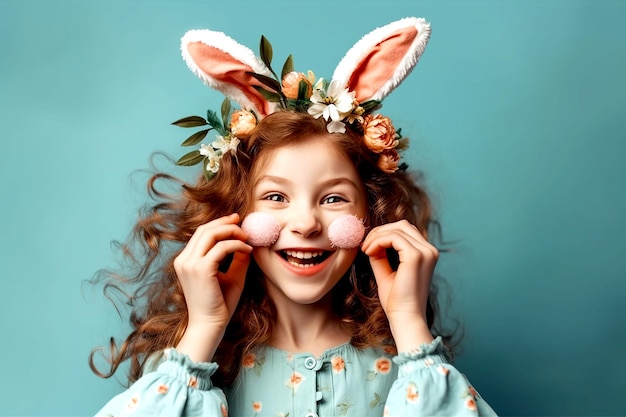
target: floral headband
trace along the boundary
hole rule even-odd
[[[273,51],[270,42],[262,35],[260,43],[260,60],[252,51],[221,32],[206,30],[193,30],[186,33],[181,40],[182,55],[188,66],[206,85],[223,93],[226,97],[221,107],[221,115],[210,109],[205,117],[191,116],[175,121],[174,125],[186,128],[207,127],[193,134],[183,142],[181,146],[193,146],[201,143],[212,129],[218,135],[209,145],[201,144],[199,149],[187,153],[177,161],[178,165],[191,166],[203,162],[205,178],[210,179],[218,172],[222,156],[229,151],[235,151],[241,140],[246,140],[254,130],[258,121],[264,117],[277,111],[286,110],[307,113],[316,118],[322,117],[327,123],[327,131],[342,133],[348,128],[357,133],[372,152],[378,155],[378,167],[389,174],[406,167],[405,163],[399,166],[399,152],[407,147],[408,139],[402,137],[400,129],[396,130],[389,118],[373,112],[382,107],[381,101],[405,79],[417,63],[427,44],[430,34],[430,24],[421,18],[408,17],[391,23],[367,34],[351,48],[337,66],[330,81],[323,78],[317,79],[310,70],[306,74],[295,71],[291,54],[286,60],[279,77],[272,68]],[[237,103],[241,108],[234,111],[231,100]]]

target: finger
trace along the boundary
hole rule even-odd
[[[246,273],[250,262],[250,253],[240,252],[235,252],[229,269],[226,274],[222,274],[220,281],[223,285],[223,296],[230,311],[234,311],[234,307],[238,302],[244,286]],[[236,286],[236,290],[232,289]]]
[[[220,263],[226,259],[231,254],[241,253],[250,254],[253,249],[250,245],[240,240],[223,240],[218,242],[199,260],[198,265],[199,268],[204,268],[204,270],[212,274],[217,274]]]
[[[218,226],[229,224],[237,224],[239,221],[239,215],[236,213],[232,213],[232,214],[215,219],[198,227],[189,240],[186,246],[189,247],[194,247],[206,232],[206,231]]]
[[[237,224],[223,224],[221,225],[207,227],[201,226],[202,228],[197,231],[198,238],[194,242],[190,242],[185,249],[186,255],[193,259],[194,258],[199,258],[206,255],[210,250],[214,246],[221,241],[228,240],[237,240],[243,242],[247,240],[248,236]]]
[[[363,252],[370,258],[370,263],[374,273],[377,278],[381,278],[389,276],[393,274],[394,270],[390,264],[387,255],[387,249],[392,248],[397,251],[400,257],[400,263],[407,262],[407,252],[415,252],[417,251],[410,239],[398,232],[391,234],[386,234],[379,236],[374,240],[368,244],[367,248],[363,248]]]
[[[438,253],[431,246],[427,246],[417,241],[412,237],[398,231],[394,233],[387,233],[381,234],[375,239],[370,242],[367,247],[363,248],[363,252],[371,258],[381,268],[386,265],[380,262],[381,258],[386,258],[387,249],[392,248],[397,252],[399,257],[400,267],[418,268],[423,265],[430,265],[434,266],[438,258]],[[385,272],[384,269],[380,269],[381,274]]]
[[[438,257],[438,250],[429,242],[424,237],[415,227],[408,222],[404,221],[382,226],[373,229],[364,241],[362,245],[362,250],[367,251],[374,241],[383,237],[397,235],[401,236],[411,243],[417,250],[426,250],[436,257]]]

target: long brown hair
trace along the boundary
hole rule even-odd
[[[198,227],[214,219],[236,212],[245,215],[249,208],[250,182],[255,166],[261,165],[271,149],[309,139],[313,136],[322,136],[331,142],[353,162],[366,190],[369,210],[365,221],[371,227],[406,219],[426,235],[438,226],[433,217],[431,202],[425,190],[416,177],[402,170],[392,174],[385,173],[378,168],[374,157],[357,134],[349,131],[345,134],[328,134],[325,122],[303,113],[280,111],[268,116],[261,121],[249,139],[240,145],[238,151],[224,154],[218,174],[208,182],[202,175],[192,186],[164,173],[155,173],[148,182],[148,191],[155,203],[143,210],[128,241],[120,245],[131,266],[123,275],[105,269],[95,276],[93,282],[103,282],[106,296],[117,294],[131,308],[130,321],[132,330],[120,347],[111,337],[107,357],[110,367],[107,372],[100,372],[95,363],[95,354],[106,349],[96,348],[89,357],[92,371],[102,377],[111,377],[123,362],[130,359],[129,383],[139,379],[147,358],[165,348],[175,346],[185,332],[188,317],[184,296],[173,267],[173,260]],[[213,359],[221,365],[213,381],[218,386],[228,386],[238,374],[242,358],[254,348],[267,342],[272,334],[276,310],[266,292],[262,275],[255,263],[251,260],[240,302]],[[333,289],[333,307],[352,337],[352,344],[357,347],[380,346],[393,343],[388,321],[378,299],[376,283],[367,257],[360,252],[351,268]],[[435,293],[431,292],[427,314],[428,324],[434,334],[439,334]],[[161,181],[180,183],[180,194],[170,195],[160,191],[157,184]],[[397,266],[398,260],[390,250],[390,261]]]

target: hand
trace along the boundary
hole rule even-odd
[[[378,292],[381,304],[386,314],[399,351],[407,351],[433,340],[427,325],[426,312],[431,281],[439,254],[438,250],[427,241],[414,225],[405,220],[373,228],[362,244],[362,250],[369,258],[378,286]],[[387,257],[387,248],[397,251],[399,258],[399,267],[394,271]]]
[[[185,247],[174,261],[174,267],[184,293],[189,318],[187,329],[177,347],[178,350],[189,355],[193,361],[207,361],[211,359],[240,298],[243,289],[252,247],[245,242],[249,236],[238,226],[239,214],[231,214],[198,227]],[[232,254],[233,258],[228,270],[224,273],[219,270],[220,263]]]

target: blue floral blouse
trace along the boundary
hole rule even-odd
[[[461,373],[447,362],[442,340],[438,338],[433,342],[415,351],[394,356],[381,349],[358,349],[348,343],[326,351],[318,358],[304,353],[291,353],[270,347],[262,347],[244,358],[242,368],[233,386],[223,390],[213,386],[210,378],[219,366],[215,363],[196,363],[174,349],[165,350],[162,361],[125,391],[108,402],[96,417],[147,416],[185,416],[230,417],[259,416],[285,417],[352,416],[357,417],[380,416],[485,415],[496,415]]]

